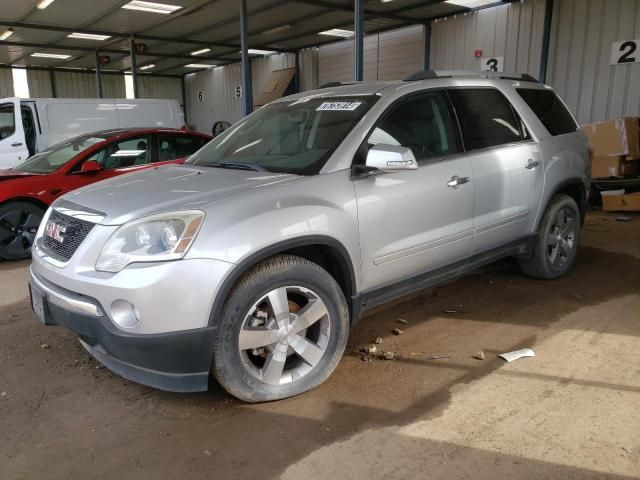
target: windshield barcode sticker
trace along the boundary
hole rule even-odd
[[[315,111],[353,111],[357,109],[363,102],[350,102],[342,101],[340,102],[325,102],[320,105]]]

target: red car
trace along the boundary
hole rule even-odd
[[[45,151],[35,155],[12,169],[0,171],[0,258],[6,261],[30,257],[30,249],[39,224],[48,206],[58,197],[74,189],[112,177],[168,163],[180,163],[208,142],[212,137],[201,133],[167,129],[130,129],[97,132],[76,137],[56,145]]]

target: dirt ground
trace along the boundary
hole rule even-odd
[[[322,386],[298,398],[252,406],[234,400],[214,385],[208,394],[172,394],[137,385],[113,375],[88,356],[71,334],[59,328],[42,327],[29,309],[24,278],[28,263],[0,263],[0,479],[122,478],[127,479],[253,478],[534,479],[640,479],[640,214],[629,223],[616,222],[615,215],[598,213],[589,215],[576,268],[568,277],[548,283],[523,277],[513,261],[501,261],[473,275],[375,311],[354,327],[347,353],[332,377]],[[362,361],[357,349],[379,336],[384,339],[378,348],[399,354],[399,360]],[[495,355],[525,347],[532,347],[537,355],[507,364]],[[393,336],[392,328],[403,328],[404,335]],[[485,360],[471,358],[482,349]]]

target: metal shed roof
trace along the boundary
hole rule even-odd
[[[146,52],[137,56],[137,67],[155,66],[140,73],[182,75],[196,70],[185,66],[189,64],[222,65],[240,61],[240,9],[238,0],[159,0],[155,2],[178,7],[173,13],[163,14],[125,8],[132,0],[104,0],[88,2],[84,0],[55,0],[42,10],[38,6],[43,0],[4,0],[0,18],[0,35],[10,29],[14,32],[7,39],[0,41],[0,64],[33,67],[68,68],[90,70],[95,68],[95,50],[110,57],[110,63],[102,67],[103,71],[127,71],[130,67],[130,38],[146,45]],[[273,51],[292,51],[341,40],[340,36],[327,36],[319,33],[334,28],[353,30],[353,0],[248,0],[249,48]],[[367,0],[365,8],[365,33],[371,33],[421,23],[438,17],[464,13],[472,10],[444,0]],[[103,40],[68,37],[72,33],[109,36]],[[68,55],[68,59],[33,56],[38,53]],[[489,6],[508,2],[508,0],[492,2]],[[191,52],[210,49],[196,55]]]

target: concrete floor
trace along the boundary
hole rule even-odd
[[[550,283],[522,277],[513,261],[502,261],[474,275],[375,311],[354,328],[347,354],[332,377],[321,387],[300,397],[263,405],[245,405],[227,396],[215,385],[209,393],[184,395],[166,393],[130,383],[110,373],[85,354],[74,338],[62,329],[41,327],[29,310],[24,281],[26,262],[0,265],[0,479],[105,478],[252,478],[547,479],[640,479],[640,215],[629,223],[615,222],[615,215],[591,214],[585,226],[583,243],[575,270],[567,277]],[[384,338],[380,348],[400,354],[398,361],[361,361],[357,348],[379,336]],[[507,364],[495,354],[525,347],[534,348],[536,356]],[[485,351],[485,361],[470,358],[478,350]],[[392,328],[404,328],[404,336],[392,336]],[[449,358],[431,359],[435,354],[446,354]]]

